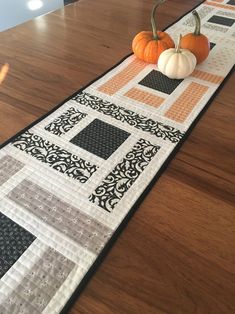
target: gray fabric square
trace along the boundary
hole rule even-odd
[[[234,24],[235,20],[230,18],[229,18],[215,15],[211,17],[208,21],[208,22],[222,25],[227,26],[232,26]]]
[[[131,135],[127,132],[119,128],[98,119],[96,119],[93,121],[79,133],[75,137],[70,140],[70,142],[104,159],[108,159],[111,154]]]
[[[139,82],[139,84],[150,88],[167,94],[171,94],[178,86],[183,80],[175,79],[171,79],[166,76],[160,72],[155,70],[152,70],[144,79]]]
[[[234,5],[235,7],[235,0],[231,0],[227,2],[227,4],[232,5]]]

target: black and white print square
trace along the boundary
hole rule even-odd
[[[235,20],[230,18],[220,16],[216,15],[213,15],[208,21],[208,22],[221,25],[230,27],[234,24]]]
[[[69,141],[72,143],[84,149],[89,152],[106,160],[115,152],[118,148],[130,135],[128,132],[110,124],[99,119],[94,119],[91,123],[80,132],[74,137]]]
[[[169,95],[180,85],[183,80],[181,79],[171,79],[166,76],[160,72],[155,70],[153,70],[145,76],[139,83],[139,84],[152,89],[162,92]]]

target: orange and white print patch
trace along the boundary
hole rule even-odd
[[[199,70],[194,70],[194,71],[191,75],[194,77],[210,82],[215,84],[219,84],[223,81],[224,77],[216,75],[206,72]]]
[[[123,87],[130,81],[139,73],[146,67],[146,63],[143,62],[137,59],[133,60],[130,64],[117,74],[115,75],[110,79],[98,88],[98,91],[102,92],[108,95],[113,95]]]
[[[169,118],[175,121],[180,123],[184,122],[189,115],[200,100],[205,94],[207,91],[209,87],[193,82],[192,82],[178,98],[172,105],[165,114],[165,117]]]
[[[218,7],[224,9],[235,11],[235,7],[234,6],[225,4],[219,3],[208,1],[207,1],[204,3],[211,6]]]
[[[145,91],[143,91],[137,88],[131,88],[126,94],[125,92],[125,96],[132,99],[146,104],[154,107],[158,107],[163,103],[165,99],[162,97],[157,96]]]

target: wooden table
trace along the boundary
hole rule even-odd
[[[235,313],[235,222],[233,190],[234,176],[233,177],[234,135],[233,125],[234,117],[234,97],[235,75],[233,74],[226,83],[170,165],[146,198],[80,297],[71,309],[71,313],[132,313],[209,314]],[[130,44],[133,37],[138,31],[149,28],[149,16],[152,0],[82,0],[61,10],[39,18],[0,34],[0,63],[9,62],[11,71],[0,88],[0,141],[2,142],[56,105],[59,102],[106,70],[130,52]],[[158,20],[158,28],[164,28],[201,1],[170,0],[159,9]]]

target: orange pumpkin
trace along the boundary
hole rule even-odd
[[[197,61],[198,64],[202,62],[208,57],[210,50],[210,43],[208,39],[205,35],[201,34],[201,21],[199,16],[195,9],[192,13],[195,19],[196,26],[195,27],[194,33],[189,33],[183,36],[181,42],[181,48],[190,50],[196,57]]]
[[[151,19],[152,31],[143,31],[137,34],[134,38],[132,44],[132,49],[136,57],[148,63],[152,63],[156,64],[160,55],[164,50],[175,47],[174,43],[170,36],[165,32],[157,31],[156,23],[154,18],[156,10],[159,5],[166,0],[158,0],[154,5],[151,14]]]

